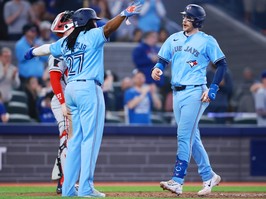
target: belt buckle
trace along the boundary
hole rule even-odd
[[[176,91],[181,91],[186,89],[186,85],[181,85],[183,86],[175,86],[174,89]]]

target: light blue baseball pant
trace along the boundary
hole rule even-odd
[[[102,139],[104,125],[105,111],[105,107],[102,88],[95,83],[94,80],[88,80],[84,81],[72,81],[67,84],[65,94],[67,106],[70,111],[72,127],[72,136],[69,132],[68,149],[66,160],[64,182],[62,192],[62,196],[75,196],[75,184],[79,178],[79,185],[78,196],[85,196],[90,194],[94,187],[93,182],[96,163],[99,152]]]
[[[207,153],[201,141],[200,132],[198,126],[199,121],[204,111],[210,103],[205,103],[201,102],[201,97],[203,92],[206,88],[206,86],[200,86],[196,87],[192,86],[188,86],[185,90],[173,92],[173,108],[175,117],[177,124],[177,136],[178,144],[177,155],[178,159],[189,163],[192,155],[198,167],[198,173],[200,174],[203,181],[209,180],[213,176],[213,172],[210,163]],[[176,176],[172,178],[179,183],[182,184],[184,183],[184,177],[176,177]],[[181,168],[184,175],[187,171],[187,166]]]

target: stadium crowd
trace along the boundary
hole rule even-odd
[[[0,8],[1,12],[0,21],[1,28],[0,35],[0,40],[16,42],[14,51],[6,46],[1,46],[0,55],[0,106],[1,122],[27,121],[32,122],[56,122],[50,107],[50,101],[53,96],[47,66],[48,57],[35,58],[26,62],[23,54],[32,47],[56,41],[58,37],[50,32],[51,24],[57,14],[65,10],[73,10],[86,6],[93,8],[102,19],[97,22],[98,26],[102,26],[110,19],[115,16],[130,3],[130,0],[79,0],[75,1],[67,0],[8,0],[2,0]],[[148,123],[172,123],[172,92],[168,74],[164,74],[160,82],[156,82],[151,79],[150,72],[157,60],[157,54],[159,50],[159,44],[164,42],[170,34],[165,25],[166,10],[162,0],[146,0],[140,16],[131,19],[131,26],[123,24],[111,38],[111,42],[117,41],[138,43],[137,47],[132,51],[132,60],[144,85],[136,85],[136,71],[123,79],[119,79],[115,71],[105,71],[105,81],[103,87],[106,106],[106,122],[126,122],[130,114],[136,106],[140,112],[146,111],[151,119]],[[206,110],[205,114],[214,113],[217,120],[211,122],[224,124],[233,122],[233,117],[225,113],[242,113],[257,113],[261,121],[265,123],[266,97],[265,72],[259,77],[255,77],[250,68],[244,68],[243,73],[243,79],[241,84],[235,85],[229,70],[221,83],[216,101]],[[265,21],[258,20],[265,12],[265,1],[258,1],[251,5],[249,0],[243,0],[242,4],[243,20],[248,24],[252,23],[258,25],[262,31],[266,30]],[[129,96],[128,91],[134,88],[143,94],[145,102],[140,102],[128,110]],[[8,113],[19,114],[27,114],[28,118],[9,118]],[[213,76],[212,63],[210,65],[207,73],[209,85]],[[17,64],[11,62],[15,59]],[[221,0],[217,3],[224,3]],[[233,88],[237,92],[232,92]],[[139,89],[135,87],[144,87]]]

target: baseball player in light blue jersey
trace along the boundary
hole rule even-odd
[[[182,13],[183,19],[183,31],[172,34],[165,42],[162,46],[158,54],[159,60],[152,71],[152,79],[159,80],[164,68],[170,63],[172,74],[171,83],[173,91],[173,107],[175,119],[178,127],[177,133],[178,147],[175,166],[172,179],[168,181],[161,181],[160,186],[164,189],[166,189],[178,195],[182,193],[182,189],[187,169],[191,156],[193,157],[198,167],[198,171],[203,181],[203,188],[198,193],[199,197],[211,193],[212,187],[218,185],[221,180],[220,176],[213,172],[208,156],[201,141],[199,128],[198,125],[200,118],[210,101],[214,100],[219,87],[218,86],[222,79],[227,67],[225,56],[221,50],[216,40],[211,36],[198,30],[201,28],[206,16],[205,10],[201,6],[194,4],[189,4]],[[206,68],[210,62],[214,62],[217,68],[212,84],[209,89],[206,86]]]
[[[97,28],[95,20],[99,20],[94,10],[90,8],[82,8],[78,10],[73,14],[72,18],[74,25],[73,31],[69,36],[65,37],[50,45],[29,50],[24,57],[30,59],[35,56],[40,56],[51,53],[55,57],[63,56],[64,60],[68,67],[68,81],[65,92],[66,103],[70,113],[70,119],[72,122],[72,135],[69,131],[68,148],[64,172],[64,180],[62,192],[62,196],[73,196],[77,195],[81,197],[105,197],[105,194],[98,191],[94,188],[94,172],[102,138],[104,125],[105,107],[102,88],[104,77],[103,54],[104,46],[111,34],[120,26],[124,19],[138,14],[142,6],[143,2],[139,0],[136,0],[125,10],[119,15],[107,22],[105,26]],[[77,194],[75,190],[75,184],[78,179],[79,176],[79,187]]]

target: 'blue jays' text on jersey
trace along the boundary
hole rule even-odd
[[[68,69],[68,82],[80,79],[92,80],[96,80],[102,84],[104,80],[104,50],[103,48],[104,44],[107,40],[104,35],[102,26],[101,28],[94,28],[86,32],[82,31],[77,38],[75,45],[74,52],[72,52],[66,47],[65,37],[62,38],[55,43],[51,44],[50,49],[51,54],[55,57],[63,56],[65,62],[66,62]]]
[[[172,77],[171,84],[175,86],[182,85],[197,85],[206,84],[206,68],[210,62],[215,63],[225,57],[217,42],[213,37],[202,32],[201,31],[197,33],[190,36],[185,36],[183,30],[170,36],[165,42],[162,46],[158,54],[160,58],[168,62],[171,62],[172,72]]]

